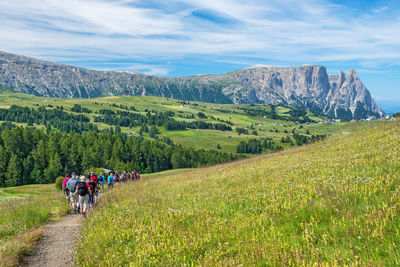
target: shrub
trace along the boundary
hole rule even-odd
[[[103,168],[96,167],[98,168],[90,168],[86,170],[84,170],[86,171],[82,174],[86,176],[87,173],[90,172],[95,172],[96,175],[99,176],[100,172],[103,172],[104,175],[105,172]],[[80,175],[82,175],[81,173]]]
[[[61,176],[58,176],[60,177],[57,177],[55,182],[55,186],[57,190],[62,190],[62,184],[65,177]]]

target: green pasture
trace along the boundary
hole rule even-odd
[[[240,108],[249,107],[253,109],[271,111],[270,105],[246,105],[218,104],[195,102],[191,101],[189,106],[181,101],[169,98],[145,96],[111,96],[88,99],[47,98],[6,91],[0,91],[0,92],[0,108],[7,108],[13,105],[26,106],[35,108],[40,105],[56,108],[56,106],[62,106],[67,113],[76,103],[93,111],[91,114],[83,114],[90,118],[92,123],[97,115],[100,109],[121,110],[120,108],[111,105],[123,105],[129,107],[134,106],[137,111],[129,111],[144,114],[148,111],[171,111],[175,112],[174,119],[188,121],[194,120],[190,118],[183,118],[178,116],[188,117],[193,114],[196,120],[213,123],[222,123],[219,120],[229,121],[233,123],[233,131],[198,130],[188,129],[184,131],[167,131],[162,127],[158,127],[161,132],[159,136],[165,136],[171,138],[175,143],[200,149],[216,149],[218,144],[221,146],[221,151],[236,153],[236,146],[243,140],[265,137],[272,138],[277,145],[287,147],[287,144],[280,144],[280,138],[292,135],[293,128],[297,133],[304,134],[309,130],[310,135],[321,134],[331,135],[343,132],[351,132],[356,124],[342,123],[331,125],[316,124],[312,125],[300,125],[290,121],[281,120],[265,119],[260,116],[249,116]],[[286,117],[290,108],[282,106],[277,106],[276,109],[278,115]],[[238,135],[234,129],[238,127],[248,129],[250,135]],[[140,127],[129,128],[127,127],[121,127],[122,132],[136,132],[137,135]],[[323,121],[327,117],[315,116],[309,110],[306,114],[317,121]],[[100,130],[112,127],[104,123],[95,123]],[[202,112],[208,117],[204,119],[199,119],[197,113]],[[252,134],[253,130],[257,131],[257,136]],[[150,138],[147,133],[143,133],[146,138]],[[251,126],[258,122],[260,125]]]

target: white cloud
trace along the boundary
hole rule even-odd
[[[377,8],[372,11],[375,13],[379,13],[389,10],[389,7],[387,6],[382,6],[384,7]]]
[[[221,60],[247,61],[240,58],[258,58],[260,64],[268,60],[298,63],[312,63],[356,60],[365,63],[392,64],[400,60],[400,21],[374,17],[385,11],[386,7],[374,10],[372,14],[355,14],[344,6],[335,5],[323,0],[276,0],[266,1],[244,0],[210,0],[192,1],[188,0],[156,1],[153,6],[146,6],[146,1],[66,0],[14,0],[0,2],[0,48],[5,51],[43,58],[49,60],[62,56],[69,57],[71,62],[78,61],[84,58],[102,59],[127,58],[138,61],[155,59],[160,60],[176,59],[182,57],[216,57]],[[211,17],[207,21],[190,15],[195,11],[203,11]],[[160,74],[169,72],[166,67],[159,67],[149,70]],[[212,23],[213,17],[225,19],[230,23]]]

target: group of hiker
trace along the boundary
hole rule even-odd
[[[78,176],[74,171],[71,176],[67,174],[63,181],[62,187],[67,200],[71,205],[74,214],[81,213],[85,218],[88,208],[94,208],[99,196],[99,192],[104,191],[104,185],[107,184],[109,189],[113,188],[115,183],[116,187],[121,183],[140,180],[140,174],[135,171],[118,173],[118,171],[110,172],[107,178],[101,171],[98,177],[95,172],[89,172],[85,175]]]

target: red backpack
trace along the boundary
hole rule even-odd
[[[98,180],[98,179],[97,175],[92,175],[91,178],[91,180],[95,181],[96,185]]]

